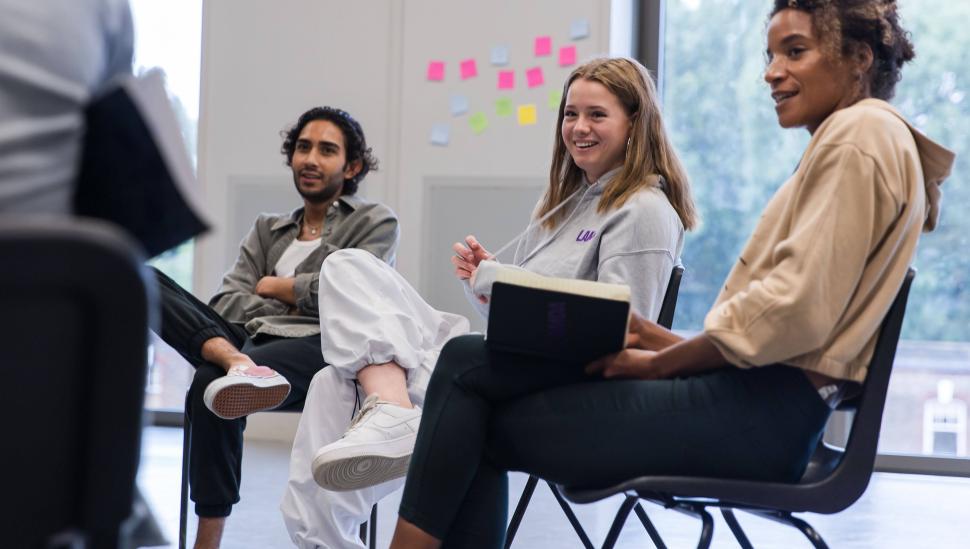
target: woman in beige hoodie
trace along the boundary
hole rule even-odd
[[[699,335],[686,339],[641,318],[633,319],[627,349],[586,366],[586,375],[613,379],[607,382],[582,376],[581,369],[558,363],[542,363],[488,350],[482,340],[467,336],[452,340],[443,350],[431,380],[392,547],[501,547],[508,487],[505,471],[518,469],[566,485],[603,486],[642,475],[670,474],[791,481],[799,479],[837,400],[864,380],[879,326],[902,283],[921,232],[934,229],[939,209],[939,185],[949,173],[954,155],[917,132],[889,103],[902,66],[915,55],[891,0],[776,0],[768,28],[766,76],[781,127],[806,129],[813,135],[794,175],[777,190],[729,276]]]

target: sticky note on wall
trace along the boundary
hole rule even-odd
[[[540,86],[544,83],[544,79],[543,74],[541,67],[534,67],[526,71],[526,76],[528,87],[532,88]]]
[[[512,100],[509,98],[498,98],[495,103],[495,112],[497,116],[505,117],[513,114],[514,110]]]
[[[452,115],[457,116],[467,113],[469,109],[469,101],[467,97],[462,95],[452,95],[450,98],[450,109]]]
[[[465,80],[477,76],[477,65],[475,59],[467,59],[460,62],[460,76],[462,80]]]
[[[469,124],[472,130],[476,134],[481,134],[488,126],[488,121],[484,113],[478,111],[469,117]]]
[[[427,79],[430,81],[442,81],[444,78],[445,66],[444,62],[438,61],[430,61],[428,65],[427,72]]]
[[[510,89],[514,89],[514,71],[510,70],[499,70],[498,73],[498,82],[497,87],[501,90]]]
[[[550,91],[548,97],[548,105],[550,109],[554,111],[558,111],[560,105],[562,100],[562,91],[557,89]]]
[[[576,60],[576,47],[572,45],[568,46],[562,47],[559,50],[559,59],[558,64],[563,67],[568,66],[575,64]]]
[[[590,33],[590,28],[589,21],[585,19],[580,19],[572,21],[570,28],[570,38],[574,40],[582,39],[588,37]]]
[[[450,128],[448,124],[434,124],[431,131],[430,140],[431,144],[439,146],[447,146],[450,138]]]
[[[534,45],[534,52],[535,56],[551,56],[552,46],[551,36],[540,36],[535,38]]]
[[[509,47],[502,45],[491,48],[491,64],[498,66],[503,66],[508,64],[509,60]]]
[[[518,122],[520,126],[531,125],[536,124],[537,118],[537,112],[535,104],[527,104],[518,106]]]

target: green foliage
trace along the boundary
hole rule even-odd
[[[772,2],[745,0],[671,0],[667,3],[664,52],[664,112],[668,128],[689,172],[702,217],[702,227],[688,237],[683,258],[688,270],[681,291],[676,327],[697,331],[768,199],[794,170],[809,137],[805,130],[783,130],[778,126],[767,84],[763,80],[766,21]],[[957,213],[970,204],[970,189],[961,183],[970,171],[970,102],[966,96],[970,67],[970,34],[963,29],[970,20],[970,3],[941,0],[902,0],[901,13],[917,49],[917,59],[905,69],[893,103],[920,129],[959,154],[952,175],[945,185],[944,216],[939,230],[923,237],[916,263],[920,270],[910,300],[903,337],[910,339],[970,341],[970,230],[970,219]]]

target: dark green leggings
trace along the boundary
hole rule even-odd
[[[489,350],[480,334],[454,338],[443,349],[428,388],[423,415],[401,505],[400,516],[444,542],[445,547],[503,547],[508,501],[507,471],[523,471],[556,483],[586,487],[603,487],[638,476],[669,474],[793,481],[799,479],[828,419],[829,409],[801,371],[780,365],[744,370],[731,367],[689,378],[657,381],[605,380],[584,375],[582,365],[543,361]]]

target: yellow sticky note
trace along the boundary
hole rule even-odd
[[[518,106],[518,122],[521,126],[537,124],[537,112],[535,104],[526,104]]]

